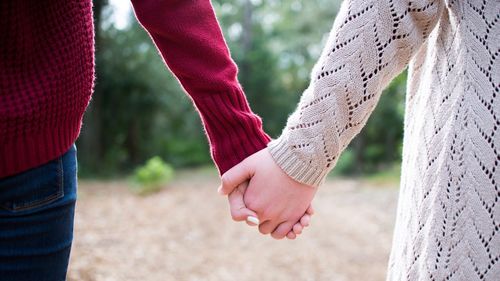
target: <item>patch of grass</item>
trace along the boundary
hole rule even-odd
[[[341,155],[340,153],[340,157],[334,168],[329,175],[331,177],[337,177],[342,176],[351,175],[354,169],[354,165],[355,161],[354,158],[354,154],[350,148],[347,148]]]
[[[175,172],[171,165],[167,164],[159,157],[154,157],[147,161],[145,165],[137,169],[132,177],[132,185],[130,186],[132,191],[140,195],[145,195],[157,192],[170,182],[174,177]]]
[[[399,165],[393,165],[393,166],[383,171],[378,172],[370,175],[367,175],[364,179],[371,184],[376,185],[385,185],[389,184],[394,185],[398,185],[400,181],[401,171],[401,166]]]

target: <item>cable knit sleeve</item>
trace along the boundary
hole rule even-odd
[[[231,57],[218,23],[212,6],[209,0],[132,0],[137,18],[152,38],[169,68],[176,76],[197,107],[210,141],[212,156],[221,174],[240,162],[248,156],[266,147],[270,139],[263,130],[261,119],[251,111],[242,89],[237,79],[237,68]]]
[[[311,83],[302,96],[297,109],[289,118],[286,126],[280,137],[270,143],[268,147],[278,165],[290,176],[300,182],[315,186],[320,185],[329,171],[335,166],[340,154],[354,137],[362,128],[376,105],[382,91],[396,75],[404,69],[412,57],[416,53],[436,24],[443,7],[441,0],[416,0],[412,1],[402,0],[346,0],[342,5],[322,54],[312,72]]]

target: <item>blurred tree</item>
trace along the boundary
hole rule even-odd
[[[190,101],[183,92],[177,80],[169,73],[147,34],[131,16],[130,25],[124,29],[116,29],[110,21],[112,10],[105,0],[94,0],[94,8],[96,32],[96,84],[94,97],[85,117],[83,130],[78,144],[85,153],[80,153],[80,163],[84,174],[112,174],[130,171],[139,164],[154,156],[159,156],[176,167],[205,164],[210,162],[208,147],[199,118]],[[303,91],[308,85],[310,72],[321,51],[340,5],[340,1],[326,0],[311,0],[306,2],[298,0],[214,0],[214,5],[233,56],[240,68],[239,77],[253,109],[263,118],[265,130],[274,137],[278,136],[286,122],[287,117],[294,109]],[[404,74],[395,80],[382,96],[378,106],[362,133],[356,138],[339,164],[338,170],[343,173],[368,172],[378,171],[399,161],[401,150],[405,78]]]
[[[167,69],[147,33],[146,33],[133,18],[129,27],[123,30],[116,29],[112,24],[103,29],[102,20],[96,20],[97,33],[96,78],[95,91],[91,105],[85,117],[82,135],[77,144],[87,151],[79,156],[83,174],[112,174],[122,171],[129,171],[146,160],[156,155],[177,166],[200,164],[209,162],[210,157],[204,133],[198,116],[188,97],[184,94],[177,81]],[[101,15],[105,18],[109,16],[110,10],[103,7]]]
[[[293,111],[303,90],[307,87],[310,70],[320,53],[323,44],[322,40],[329,31],[338,8],[338,4],[334,1],[320,0],[310,0],[307,5],[302,6],[302,1],[294,0],[272,0],[268,1],[252,0],[219,0],[213,2],[223,28],[234,58],[240,69],[239,77],[252,108],[263,118],[265,130],[273,137],[277,137],[286,123],[287,116]]]
[[[353,141],[350,146],[353,163],[345,169],[344,173],[358,174],[374,172],[390,168],[394,163],[399,163],[401,158],[403,133],[404,105],[404,96],[406,84],[406,72],[404,72],[394,79],[390,85],[386,88],[381,97],[378,104],[366,125],[361,132]]]
[[[80,157],[80,161],[82,164],[81,170],[85,171],[88,166],[89,170],[93,167],[97,167],[103,150],[101,143],[101,108],[99,95],[94,95],[85,115],[84,120],[85,127],[83,126],[81,135],[77,142],[79,147],[84,151],[93,152],[91,153],[87,153]],[[96,27],[95,30],[95,38],[96,50],[101,50],[100,46],[101,28],[100,30],[102,16],[104,7],[108,4],[107,0],[94,0],[93,3],[94,23]],[[98,51],[96,55],[100,55]]]
[[[286,121],[287,116],[293,111],[302,92],[308,85],[310,72],[320,54],[329,34],[340,5],[341,1],[323,0],[311,0],[306,3],[298,0],[271,0],[267,1],[253,0],[221,0],[214,3],[223,26],[235,59],[240,67],[240,78],[253,109],[263,117],[265,130],[273,136],[278,136]],[[344,174],[357,174],[384,169],[400,160],[402,136],[403,134],[404,98],[406,75],[402,74],[392,82],[380,99],[379,104],[364,130],[354,139],[347,152],[348,156],[344,157],[341,169]]]

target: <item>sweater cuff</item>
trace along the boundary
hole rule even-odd
[[[280,138],[271,141],[268,145],[268,149],[275,161],[288,176],[301,183],[315,187],[317,187],[323,183],[329,171],[327,168],[322,169],[313,166],[309,163],[301,159],[293,149],[291,145],[287,142],[286,138],[283,134]]]
[[[242,161],[249,156],[265,148],[270,140],[269,136],[263,131],[262,122],[259,116],[252,112],[244,95],[241,87],[229,87],[228,91],[216,94],[196,95],[192,95],[193,100],[201,116],[204,126],[210,142],[212,157],[218,168],[221,175]]]

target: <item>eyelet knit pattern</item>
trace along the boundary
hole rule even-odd
[[[500,0],[473,1],[469,0],[376,0],[370,1],[346,0],[340,10],[325,48],[312,73],[310,85],[303,95],[296,111],[291,115],[281,137],[268,145],[272,155],[285,172],[298,181],[312,185],[319,185],[334,166],[341,152],[362,128],[376,105],[382,91],[394,77],[409,64],[401,187],[393,247],[389,264],[388,280],[500,280],[500,139],[499,135],[500,121]]]

